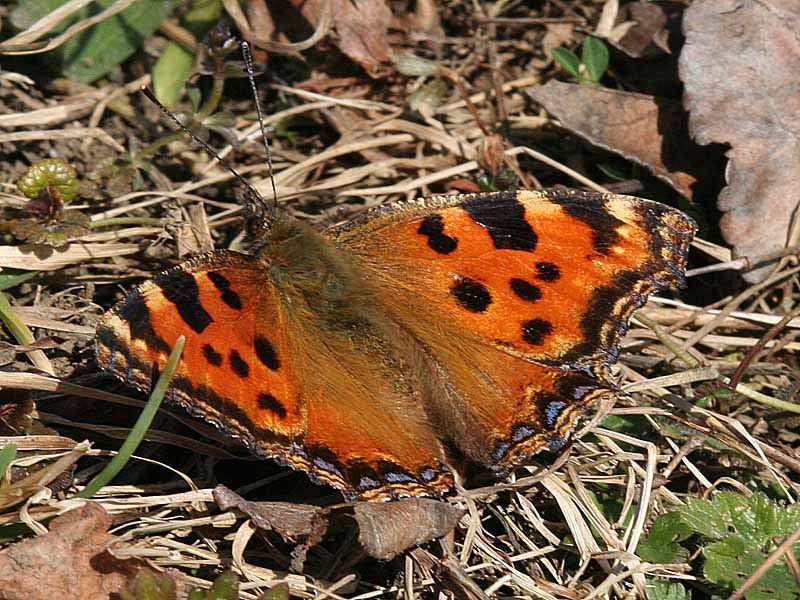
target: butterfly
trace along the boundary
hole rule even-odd
[[[249,255],[221,249],[192,259],[143,283],[103,317],[97,329],[96,354],[100,366],[133,387],[146,392],[165,365],[171,347],[182,334],[187,343],[166,397],[247,445],[255,453],[307,473],[315,481],[332,485],[350,499],[379,500],[418,495],[439,496],[453,488],[455,473],[472,463],[504,473],[545,449],[562,449],[587,406],[618,391],[609,375],[631,315],[656,290],[682,283],[694,222],[682,212],[655,202],[621,195],[555,190],[438,196],[380,207],[321,232],[298,220],[280,215],[261,233]]]

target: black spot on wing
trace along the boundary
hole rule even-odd
[[[266,338],[260,335],[256,335],[254,346],[256,355],[260,362],[273,371],[277,371],[280,367],[281,363],[277,353],[271,342]]]
[[[553,282],[559,279],[561,276],[560,268],[556,264],[549,262],[537,262],[535,266],[537,271],[537,279],[547,282]]]
[[[526,342],[533,345],[542,345],[546,336],[552,333],[553,327],[550,322],[539,318],[535,318],[522,323],[522,339]]]
[[[287,411],[281,402],[274,396],[268,393],[260,393],[257,400],[258,406],[262,409],[270,411],[281,419],[284,419],[287,415]]]
[[[184,322],[196,333],[202,333],[213,320],[209,313],[204,309],[200,301],[198,285],[193,275],[180,269],[176,269],[156,276],[153,281],[161,290],[165,298],[175,306]]]
[[[171,350],[168,344],[160,337],[155,332],[152,326],[151,315],[144,298],[140,292],[137,290],[130,293],[127,297],[119,306],[116,311],[117,315],[129,324],[131,339],[142,339],[148,346],[157,351],[169,353]]]
[[[517,297],[525,301],[534,302],[540,299],[542,294],[539,287],[523,279],[517,278],[512,278],[510,281],[510,287]]]
[[[215,350],[210,344],[204,344],[202,348],[202,352],[204,357],[208,363],[214,366],[221,366],[222,362],[222,355]]]
[[[516,192],[503,193],[476,197],[465,202],[462,206],[472,220],[486,229],[490,236],[496,249],[506,249],[532,251],[536,248],[538,236],[526,219],[524,206],[518,201]]]
[[[426,236],[428,240],[429,247],[439,254],[448,254],[454,251],[458,245],[457,239],[444,234],[444,223],[441,215],[437,214],[433,214],[425,217],[417,230],[419,234]]]
[[[206,274],[210,280],[221,293],[221,298],[226,305],[235,310],[241,310],[242,306],[241,300],[238,294],[230,288],[230,282],[225,276],[217,272],[211,271]]]
[[[485,312],[492,302],[492,297],[485,285],[479,282],[469,278],[460,278],[451,288],[450,292],[459,304],[468,311],[478,313]]]
[[[236,349],[233,349],[229,355],[229,363],[234,372],[241,378],[246,378],[249,374],[249,364],[244,360]]]
[[[563,211],[575,218],[583,222],[590,227],[592,234],[592,244],[595,251],[600,254],[607,255],[620,238],[616,229],[625,223],[608,212],[605,199],[601,196],[582,197],[567,194],[561,195],[555,194],[549,198],[556,204],[560,205]]]

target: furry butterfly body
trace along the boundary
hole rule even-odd
[[[694,223],[677,210],[636,198],[588,193],[523,191],[503,193],[436,197],[377,209],[322,233],[288,217],[280,217],[256,243],[252,256],[222,250],[198,257],[143,284],[104,317],[98,328],[97,351],[99,365],[140,390],[148,390],[179,334],[188,341],[168,398],[245,442],[253,451],[309,473],[315,480],[333,485],[352,498],[381,499],[407,495],[438,495],[453,487],[453,470],[465,461],[500,470],[511,468],[544,448],[560,449],[588,404],[615,391],[607,375],[630,315],[654,290],[681,282]]]

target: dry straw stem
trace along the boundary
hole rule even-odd
[[[65,104],[61,103],[55,106],[24,112],[17,112],[0,115],[0,128],[25,127],[25,128],[49,126],[65,122],[71,122],[84,116],[91,111],[93,106],[97,103],[97,99],[92,95],[75,102]],[[95,128],[96,124],[90,128]]]
[[[0,54],[11,55],[21,55],[48,52],[63,44],[76,35],[98,23],[123,11],[137,0],[119,0],[111,6],[94,16],[76,23],[61,34],[45,42],[37,42],[38,39],[50,31],[71,14],[91,3],[94,0],[72,0],[46,15],[29,27],[26,31],[22,32],[0,44]]]
[[[68,451],[51,453],[48,458],[55,459],[52,463],[13,483],[3,486],[0,490],[0,511],[7,510],[27,500],[44,488],[76,463],[89,449],[91,445],[87,442],[81,442]],[[24,459],[20,456],[14,463],[21,463]],[[7,519],[0,517],[0,522],[9,522]]]
[[[0,268],[9,268],[38,271],[55,271],[70,266],[81,264],[90,260],[129,255],[139,252],[141,248],[136,244],[112,243],[80,243],[74,242],[58,248],[51,248],[33,244],[25,244],[18,246],[0,246]]]
[[[16,340],[18,344],[25,346],[30,346],[34,344],[36,340],[33,334],[26,324],[18,317],[14,308],[10,303],[5,293],[0,291],[0,319],[5,325]],[[56,373],[47,355],[40,349],[32,349],[25,351],[28,357],[35,367],[46,373],[52,375]]]
[[[0,134],[0,143],[15,143],[23,141],[48,140],[83,139],[87,139],[97,138],[114,149],[116,151],[122,153],[126,149],[122,146],[101,128],[80,127],[71,129],[21,131],[9,133]]]

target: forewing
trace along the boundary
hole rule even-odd
[[[306,429],[306,410],[288,354],[287,341],[281,329],[274,299],[263,275],[252,258],[234,252],[218,251],[197,258],[156,276],[133,291],[103,318],[97,329],[97,359],[100,366],[141,391],[149,391],[178,337],[184,334],[186,341],[182,357],[166,397],[241,439],[251,446],[261,446],[270,454],[280,453],[292,439],[302,439]]]
[[[615,358],[630,315],[655,289],[681,282],[689,243],[696,226],[680,211],[632,197],[572,192],[517,192],[434,198],[380,209],[328,232],[332,239],[353,254],[386,311],[426,348],[433,368],[438,372],[439,390],[428,397],[426,406],[441,435],[471,459],[487,465],[509,466],[546,447],[559,448],[587,404],[615,391],[605,369]]]
[[[398,303],[441,312],[464,331],[510,353],[547,364],[572,366],[615,361],[619,339],[626,329],[628,316],[656,289],[681,282],[689,244],[696,225],[681,212],[657,203],[627,196],[563,191],[523,191],[515,192],[438,197],[382,208],[329,231],[329,236],[358,256],[361,264]]]

